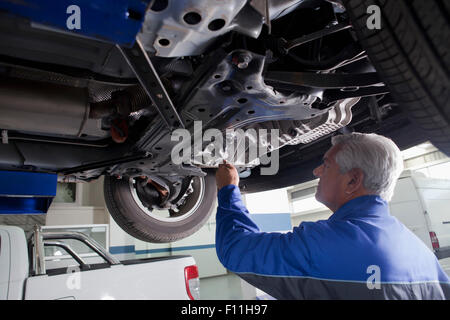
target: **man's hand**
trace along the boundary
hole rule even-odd
[[[219,191],[222,187],[232,184],[238,186],[239,184],[239,176],[237,171],[235,167],[231,164],[229,164],[225,159],[223,164],[219,164],[219,166],[216,172],[216,183]]]

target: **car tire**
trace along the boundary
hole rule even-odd
[[[380,0],[344,0],[344,4],[361,43],[378,73],[389,88],[395,100],[414,123],[422,128],[431,142],[442,151],[450,156],[450,114],[449,81],[450,51],[448,43],[450,36],[450,31],[448,19],[450,5],[447,1],[399,0],[392,1]],[[370,5],[376,5],[380,10],[381,24],[379,29],[368,29],[368,19],[375,11],[367,12]]]
[[[192,209],[184,216],[182,215],[176,218],[160,218],[144,207],[139,201],[130,184],[130,180],[125,178],[120,179],[110,176],[105,176],[104,185],[104,189],[105,201],[108,209],[115,222],[126,232],[135,238],[143,241],[157,243],[166,243],[179,240],[191,235],[200,229],[207,221],[214,209],[217,191],[214,176],[209,174],[204,177],[200,177],[194,178],[194,192],[186,199],[185,206],[191,206]],[[201,192],[198,190],[202,188]]]

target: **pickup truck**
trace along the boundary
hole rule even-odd
[[[170,299],[174,300],[199,299],[199,286],[198,269],[193,258],[189,256],[173,256],[169,257],[119,261],[94,240],[79,232],[51,232],[43,231],[37,225],[27,242],[24,230],[18,227],[0,225],[0,300],[39,300],[64,299],[68,300],[133,299]],[[91,257],[90,261],[79,254],[73,248],[80,245],[87,246],[97,255],[96,260]],[[47,252],[53,248],[57,248],[71,258],[49,260]]]

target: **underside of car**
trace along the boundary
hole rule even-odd
[[[224,132],[228,129],[278,129],[279,168],[277,175],[261,175],[259,162],[238,167],[242,174],[241,191],[254,192],[284,187],[313,179],[312,170],[320,163],[333,135],[351,132],[374,132],[392,138],[402,150],[429,139],[445,153],[450,153],[448,81],[448,4],[443,1],[357,1],[293,0],[263,1],[155,0],[149,2],[144,16],[131,12],[130,17],[143,22],[134,44],[126,46],[46,26],[0,10],[0,128],[2,135],[0,146],[0,169],[8,170],[58,173],[61,181],[86,183],[105,175],[105,199],[110,213],[123,229],[142,241],[167,242],[183,238],[195,232],[206,222],[213,208],[216,189],[212,172],[217,163],[197,163],[193,152],[188,163],[174,164],[170,152],[176,143],[170,135],[176,129],[194,130],[195,121],[201,121],[203,130],[213,128]],[[368,5],[377,5],[381,10],[381,29],[368,27]],[[269,153],[275,151],[267,139]]]

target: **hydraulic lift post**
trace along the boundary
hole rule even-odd
[[[14,171],[0,171],[0,214],[46,214],[56,194],[57,180],[57,174],[45,173]]]

